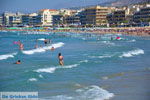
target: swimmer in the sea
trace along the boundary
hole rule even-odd
[[[50,50],[52,51],[56,49],[54,48],[53,46]]]
[[[21,61],[19,60],[14,64],[21,64]]]

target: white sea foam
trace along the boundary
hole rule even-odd
[[[73,96],[65,95],[61,95],[53,96],[46,99],[53,100],[104,100],[112,98],[114,95],[113,93],[108,92],[108,91],[101,88],[97,86],[93,85],[93,86],[86,87],[81,89],[78,89],[74,92],[77,94]]]
[[[144,50],[140,49],[135,49],[137,50],[128,51],[130,52],[124,52],[120,57],[119,55],[120,58],[125,57],[131,57],[137,55],[144,54]]]
[[[111,58],[113,56],[111,55],[105,55],[101,56],[98,56],[98,58]]]
[[[42,78],[44,77],[40,74],[39,77]]]
[[[83,60],[78,63],[87,63],[89,61],[87,60]]]
[[[88,56],[91,58],[110,58],[114,55],[103,55],[101,56]]]
[[[50,50],[52,47],[57,48],[61,47],[65,44],[61,42],[53,44],[52,45],[38,48],[30,50],[23,50],[22,53],[29,55],[36,53],[45,52],[46,50]]]
[[[136,40],[134,38],[133,40],[129,40],[128,42],[135,42]]]
[[[57,69],[53,67],[49,68],[43,68],[35,70],[35,71],[40,73],[40,72],[53,73],[55,73],[53,72]]]
[[[62,66],[58,68],[73,68],[78,66],[80,64],[74,64],[72,65]]]
[[[12,58],[18,53],[9,53],[11,54],[0,55],[0,60],[9,59],[7,58]]]
[[[46,39],[43,38],[41,38],[37,40],[43,41]]]
[[[109,93],[108,91],[101,88],[97,86],[93,85],[82,89],[78,89],[77,91],[80,95],[81,93],[81,98],[80,96],[81,100],[103,100],[108,99],[114,96],[114,94],[113,93]]]
[[[45,52],[46,50],[42,48],[36,48],[38,49],[27,50],[21,51],[25,54],[26,54],[30,55],[36,53]]]
[[[104,80],[107,80],[108,78],[109,77],[105,76],[101,78]]]
[[[115,45],[115,43],[108,41],[102,41],[102,43],[109,45]]]
[[[37,81],[37,79],[35,78],[30,78],[29,81]]]
[[[54,73],[56,69],[60,69],[69,68],[73,68],[78,66],[80,64],[75,64],[71,65],[61,66],[46,68],[41,68],[33,71],[40,73],[42,72],[49,73]]]

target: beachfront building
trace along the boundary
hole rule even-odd
[[[41,10],[40,10],[38,15],[39,19],[39,23],[40,21],[39,25],[42,26],[52,26],[53,22],[53,15],[58,15],[59,13],[59,11],[52,9],[43,9]]]
[[[0,16],[0,26],[3,26],[3,16]]]
[[[56,27],[62,27],[64,23],[64,16],[62,15],[53,15],[53,26]]]
[[[150,5],[146,5],[146,6],[142,8],[138,11],[134,13],[133,17],[133,21],[135,26],[150,26]]]
[[[67,9],[60,9],[59,11],[59,15],[68,16],[72,15],[72,12],[74,11]]]
[[[15,16],[16,14],[17,13],[5,12],[4,12],[2,16],[3,16],[3,24],[6,26],[10,26],[9,16],[10,17],[11,16]]]
[[[107,18],[106,17],[107,15],[110,11],[111,10],[107,7],[95,6],[93,7],[85,8],[83,16],[81,17],[82,21],[82,23],[81,21],[82,25],[90,26],[94,26],[92,25],[97,26],[106,26],[107,24]]]
[[[80,17],[77,15],[72,15],[74,16],[69,16],[65,17],[65,21],[68,27],[69,26],[79,26],[80,24]]]
[[[22,21],[21,19],[23,19],[21,17],[23,16],[21,15],[25,15],[19,12],[15,13],[6,12],[4,13],[3,14],[3,24],[6,26],[16,26],[21,25]]]
[[[61,9],[59,13],[59,15],[53,15],[53,26],[62,27],[69,26],[74,27],[75,26],[79,26],[81,24],[80,19],[79,13],[83,10],[82,9],[80,10],[72,10],[64,9],[66,10],[62,9],[64,10]]]
[[[9,16],[9,25],[12,26],[20,26],[22,23],[22,16],[14,15],[16,16]]]
[[[118,11],[113,11],[115,12],[111,14],[111,16],[107,17],[108,19],[108,21],[110,20],[112,21],[108,23],[110,23],[110,27],[113,23],[114,26],[119,26],[124,25],[124,23],[126,19],[126,11],[124,10],[116,10]],[[110,17],[110,19],[109,18]]]
[[[119,27],[128,26],[130,22],[132,19],[132,15],[130,13],[130,9],[126,8],[128,9],[118,9],[112,13],[111,13],[107,15],[107,19],[109,24],[109,26],[114,27]]]
[[[37,13],[30,13],[32,14],[27,14],[22,16],[22,22],[23,26],[35,26],[39,24],[40,23],[40,19]]]

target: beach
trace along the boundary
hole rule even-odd
[[[149,61],[150,57],[150,45],[149,28],[145,27],[146,28],[137,28],[134,35],[130,27],[131,34],[127,34],[128,29],[123,29],[119,33],[117,29],[85,30],[81,31],[75,30],[38,30],[8,29],[2,29],[0,32],[0,75],[1,73],[0,82],[0,91],[33,91],[38,92],[40,100],[125,100],[149,100],[150,96],[149,86],[150,80],[149,81],[150,63]],[[64,66],[60,66],[58,60],[58,55],[60,52],[64,58]],[[24,43],[24,49],[21,51],[16,43],[20,40],[23,45]],[[43,43],[45,39],[50,39],[51,43],[47,44]],[[14,64],[17,60],[21,60],[21,64]],[[53,46],[56,50],[50,50]],[[35,44],[39,46],[35,49]],[[142,34],[140,33],[142,30]]]
[[[30,30],[28,29],[21,29],[23,28],[17,29],[9,29],[1,27],[0,30],[9,31],[35,31],[40,32],[38,31],[47,32],[65,32],[80,33],[89,33],[104,34],[123,34],[137,36],[150,36],[150,27],[122,27],[118,28],[120,27],[108,28],[95,28],[97,27],[89,28],[60,28],[59,30],[59,28],[52,30],[54,29],[50,29],[50,31],[48,28],[38,29],[31,28]]]

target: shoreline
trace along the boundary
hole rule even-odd
[[[64,29],[66,28],[53,30],[43,29],[29,29],[31,30],[27,29],[10,29],[2,28],[1,26],[0,30],[3,31],[29,31],[44,32],[65,32],[80,33],[87,33],[102,34],[123,34],[133,36],[150,36],[150,27],[123,27],[117,28],[119,27],[111,28],[101,28],[97,29],[99,28],[94,28],[80,29],[76,28],[78,29]]]

